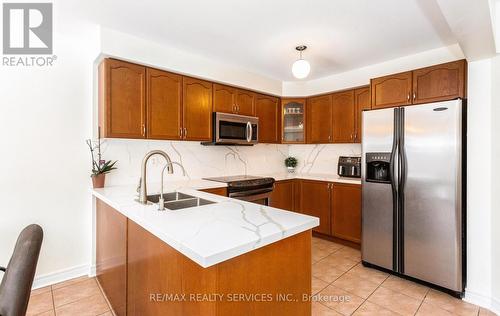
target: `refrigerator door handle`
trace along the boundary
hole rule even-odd
[[[394,117],[393,138],[393,142],[391,152],[389,170],[389,175],[391,183],[393,198],[394,199],[396,198],[398,189],[397,186],[397,171],[395,170],[397,158],[399,133],[399,108],[394,108]]]
[[[398,162],[399,172],[399,181],[398,185],[400,193],[404,193],[404,188],[406,183],[407,173],[407,160],[405,148],[404,130],[405,122],[405,115],[404,108],[401,107],[399,117],[399,137],[398,141],[399,143],[398,148],[399,164]]]
[[[407,159],[405,149],[405,109],[401,108],[399,113],[398,150],[398,175],[399,173],[398,186],[399,191],[398,198],[398,218],[397,222],[398,238],[398,265],[400,273],[404,273],[405,268],[404,267],[404,225],[405,207],[404,203],[405,197],[405,187],[407,175]]]
[[[399,195],[398,193],[399,189],[399,174],[398,170],[400,166],[399,161],[398,148],[399,150],[400,124],[400,108],[394,108],[393,127],[393,141],[390,160],[389,173],[391,183],[392,195],[393,217],[393,270],[398,272],[399,268],[399,255],[398,236],[396,227],[398,227],[398,223]]]

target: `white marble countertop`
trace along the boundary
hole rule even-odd
[[[303,173],[290,173],[284,172],[282,173],[258,174],[257,176],[273,177],[276,181],[292,179],[296,179],[315,180],[320,181],[333,182],[353,184],[357,184],[361,185],[361,179],[357,178],[350,178],[340,177],[335,174],[325,174]]]
[[[222,187],[226,184],[203,180],[188,180],[165,182],[165,192],[177,191],[216,202],[212,204],[178,210],[157,211],[158,205],[144,205],[137,202],[137,195],[135,186],[114,186],[93,190],[93,195],[106,203],[175,249],[191,259],[203,267],[208,267],[296,234],[303,232],[319,225],[318,218],[270,207],[242,201],[198,191],[196,190]],[[150,194],[156,191],[157,185],[150,185],[149,190]]]

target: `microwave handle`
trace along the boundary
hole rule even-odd
[[[247,122],[246,132],[247,136],[246,138],[247,142],[251,142],[253,134],[253,131],[252,126],[250,122]]]

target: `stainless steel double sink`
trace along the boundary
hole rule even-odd
[[[217,202],[215,202],[194,196],[178,192],[163,193],[164,205],[165,208],[171,210],[176,210],[205,205],[213,204]],[[157,204],[159,202],[160,194],[156,194],[154,195],[148,195],[147,198],[148,202]]]

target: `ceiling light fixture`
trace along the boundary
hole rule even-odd
[[[292,72],[295,78],[300,79],[306,78],[309,75],[310,71],[310,65],[308,61],[303,59],[302,56],[302,52],[308,48],[304,45],[300,45],[295,48],[299,52],[300,56],[300,58],[293,63],[292,68]]]

